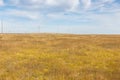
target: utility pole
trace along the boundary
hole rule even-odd
[[[3,32],[3,20],[1,18],[1,35]]]
[[[38,26],[39,33],[38,31],[39,34],[40,32],[40,26]]]

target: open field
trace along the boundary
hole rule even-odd
[[[1,34],[0,37],[0,80],[120,80],[120,35],[73,35],[53,34]]]

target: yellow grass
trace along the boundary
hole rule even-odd
[[[0,80],[120,80],[120,35],[73,35],[53,34],[1,34],[0,37]]]

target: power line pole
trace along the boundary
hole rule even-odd
[[[38,26],[39,33],[38,31],[39,34],[40,32],[40,26]]]
[[[3,20],[1,20],[1,33],[3,33]]]

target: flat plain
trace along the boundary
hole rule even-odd
[[[0,34],[0,80],[120,80],[120,35],[82,35],[62,34]]]

